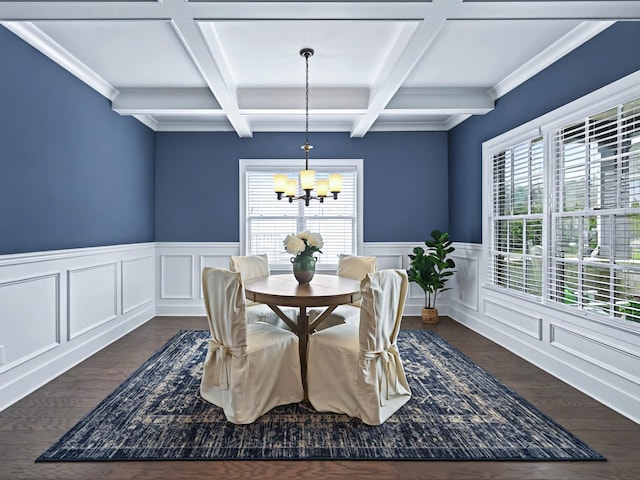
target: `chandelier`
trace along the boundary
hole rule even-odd
[[[295,199],[304,201],[305,206],[309,206],[311,199],[319,200],[322,204],[326,197],[330,194],[337,200],[342,184],[342,175],[338,174],[330,174],[327,180],[321,180],[315,181],[315,170],[309,170],[309,151],[314,147],[309,142],[309,57],[313,56],[314,50],[310,48],[304,48],[299,51],[301,56],[305,58],[306,69],[305,124],[305,144],[301,146],[305,153],[305,169],[299,172],[301,186],[305,193],[301,196],[297,196],[298,187],[296,179],[291,179],[285,174],[278,174],[274,175],[274,188],[278,200],[281,200],[284,196],[288,198],[290,204]],[[316,191],[316,195],[311,195],[315,185]]]

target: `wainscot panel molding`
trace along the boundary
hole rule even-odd
[[[206,266],[229,268],[229,256],[234,255],[239,255],[240,245],[236,242],[156,242],[156,267],[158,274],[156,280],[156,314],[164,316],[206,316],[203,300],[201,276],[202,269]]]
[[[408,255],[412,253],[414,248],[418,246],[425,247],[424,241],[418,241],[414,242],[400,242],[394,243],[372,242],[364,244],[362,255],[377,257],[379,269],[402,269],[407,270],[410,266],[410,260]],[[417,284],[410,282],[409,289],[404,310],[404,315],[413,316],[420,316],[425,303],[425,293]],[[438,296],[436,306],[440,315],[449,315],[449,290]],[[453,283],[453,277],[449,277],[452,279],[450,284]]]
[[[201,284],[201,271],[206,265],[228,268],[230,255],[239,255],[239,243],[152,243],[0,256],[0,411],[156,315],[186,316],[205,315]],[[495,342],[640,424],[640,328],[620,322],[604,322],[560,308],[549,307],[530,298],[510,296],[483,284],[484,254],[481,244],[454,243],[456,271],[447,286],[452,287],[437,300],[439,311]],[[377,256],[379,268],[409,268],[409,253],[423,241],[396,243],[365,243],[360,254]],[[411,283],[404,315],[419,315],[424,303],[423,290]]]
[[[482,245],[454,243],[455,250],[456,272],[451,283],[452,290],[448,291],[448,316],[486,337],[636,422],[640,422],[640,329],[635,326],[613,321],[605,322],[594,319],[585,314],[575,314],[563,308],[546,305],[532,298],[507,295],[498,289],[484,286],[484,261]]]
[[[117,317],[117,261],[107,263],[67,270],[68,279],[67,283],[68,287],[68,312],[67,339],[70,340]]]
[[[0,378],[0,411],[10,405],[155,316],[154,298],[155,272],[155,245],[150,243],[96,247],[0,256]]]
[[[156,243],[156,266],[159,273],[156,286],[156,315],[179,316],[206,315],[203,300],[201,280],[202,267],[209,266],[229,268],[229,256],[240,254],[240,244],[233,242],[224,243],[220,242],[197,242],[191,243],[168,242],[164,243]],[[391,268],[409,269],[409,255],[415,246],[425,245],[419,241],[414,243],[364,243],[361,255],[377,257],[379,270]],[[411,283],[404,311],[404,315],[419,315],[424,305],[424,292],[416,285]],[[438,298],[438,309],[441,315],[448,315],[448,291]],[[270,274],[288,274],[292,271],[272,269]],[[335,270],[317,270],[321,273],[335,274]]]

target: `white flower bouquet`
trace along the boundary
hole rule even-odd
[[[293,255],[300,256],[312,256],[315,252],[322,253],[321,249],[324,244],[322,236],[318,233],[311,233],[306,231],[288,235],[283,242],[287,252]]]

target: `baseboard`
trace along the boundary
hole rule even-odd
[[[206,316],[206,312],[203,301],[201,306],[193,305],[168,305],[160,306],[156,307],[156,316]]]

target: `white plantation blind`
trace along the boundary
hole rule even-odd
[[[487,283],[518,295],[531,294],[544,302],[582,311],[593,318],[600,318],[640,327],[640,97],[593,112],[584,107],[582,116],[569,121],[559,120],[533,138],[526,138],[506,148],[501,146],[485,152],[491,199],[487,217],[488,242]]]
[[[640,98],[614,107],[572,123],[553,133],[554,187],[550,259],[548,277],[550,299],[572,307],[607,316],[621,317],[629,320],[640,321]]]
[[[343,177],[342,189],[336,201],[330,196],[322,203],[313,199],[308,207],[304,207],[304,202],[296,200],[291,203],[285,198],[277,200],[273,187],[273,174],[278,173],[286,173],[291,178],[297,178],[299,169],[285,169],[278,167],[269,168],[261,164],[260,168],[248,166],[245,173],[245,189],[246,255],[267,253],[271,267],[290,267],[290,255],[284,249],[283,241],[286,235],[306,230],[320,233],[324,240],[323,254],[318,254],[318,268],[336,268],[338,261],[338,254],[356,254],[357,247],[358,173],[356,166],[335,167],[324,169],[314,165],[316,180],[327,179],[329,173],[340,173]]]
[[[488,279],[491,284],[515,291],[541,296],[541,269],[543,236],[542,231],[544,196],[543,159],[543,137],[537,137],[498,152],[492,156],[491,169],[492,211],[490,221],[490,244],[488,268]]]

